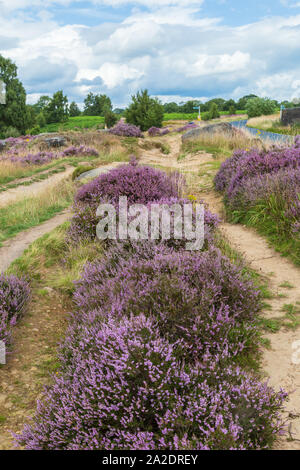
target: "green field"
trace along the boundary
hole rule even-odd
[[[95,127],[104,125],[104,117],[100,116],[79,116],[77,117],[70,117],[68,121],[64,123],[57,123],[49,124],[42,128],[41,127],[41,132],[56,132],[65,130],[73,130],[77,128],[82,129],[89,129]]]
[[[196,113],[185,114],[187,113],[165,113],[164,116],[164,121],[186,120],[190,121],[195,120],[198,118],[198,112],[194,112]],[[238,115],[242,114],[246,114],[245,110],[237,110],[236,113]],[[220,115],[229,115],[229,111],[220,111]],[[202,118],[205,113],[201,113]]]

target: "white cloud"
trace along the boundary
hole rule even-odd
[[[28,5],[37,7],[38,16],[31,17],[29,13],[15,14],[7,19],[0,15],[0,32],[5,41],[0,43],[0,53],[16,61],[19,68],[20,76],[30,94],[29,101],[40,94],[52,93],[56,87],[63,88],[72,100],[81,102],[88,91],[109,93],[115,105],[126,104],[127,97],[140,88],[147,87],[153,94],[179,102],[181,97],[239,96],[250,92],[280,98],[289,98],[299,90],[300,16],[265,18],[254,23],[238,27],[223,26],[218,18],[207,18],[201,9],[203,2],[176,0],[137,0],[134,4],[148,7],[148,11],[133,10],[124,21],[91,27],[73,24],[60,26],[46,6],[55,4],[71,5],[71,0],[44,1],[36,0],[12,0],[8,5],[11,11]],[[94,4],[118,6],[128,4],[128,0],[94,0]]]

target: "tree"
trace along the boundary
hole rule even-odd
[[[105,115],[105,123],[108,128],[112,128],[116,123],[118,120],[117,116],[112,111],[108,111]]]
[[[103,95],[98,95],[91,93],[89,93],[84,101],[84,109],[83,113],[84,115],[93,116],[104,116],[108,111],[112,111],[112,104],[110,99],[107,95],[101,94]]]
[[[131,124],[139,126],[142,131],[146,131],[151,127],[161,127],[162,125],[164,114],[164,108],[162,104],[155,98],[151,98],[148,93],[148,90],[142,90],[132,97],[132,102],[125,112],[126,121]]]
[[[74,102],[71,102],[69,109],[69,113],[70,117],[75,117],[81,115],[81,112],[77,104],[73,101]]]
[[[212,102],[210,107],[209,114],[209,119],[215,119],[220,117],[220,113],[219,113],[217,104],[214,102]]]
[[[171,103],[166,103],[163,105],[165,114],[166,113],[175,113],[180,112],[180,110],[178,104],[175,102],[169,102]]]
[[[113,111],[114,114],[121,115],[125,112],[125,109],[121,108],[115,108]]]
[[[249,118],[258,117],[258,116],[274,114],[276,111],[276,102],[267,98],[261,98],[255,97],[257,98],[252,98],[248,100],[246,108],[246,112],[247,112]]]
[[[25,133],[31,118],[30,110],[26,106],[26,93],[22,84],[17,77],[17,67],[10,59],[6,59],[0,54],[0,80],[2,80],[6,86],[6,105],[0,105],[0,130],[3,134],[4,129],[9,127],[13,127],[21,133]]]
[[[257,95],[251,94],[245,96],[241,98],[240,98],[237,104],[237,109],[241,110],[245,110],[247,106],[248,101],[253,98],[258,98]]]
[[[236,108],[236,104],[234,100],[233,99],[229,99],[231,100],[226,101],[223,106],[223,111],[230,111],[230,109],[235,108],[233,109],[238,109]]]
[[[68,109],[68,99],[63,93],[63,91],[57,91],[53,96],[51,100],[45,109],[46,120],[48,124],[53,123],[58,123],[67,122],[69,114]]]
[[[44,111],[48,104],[50,103],[51,99],[52,98],[47,95],[43,95],[39,98],[38,102],[33,105],[33,107],[37,115]]]
[[[36,118],[36,122],[39,127],[42,128],[46,126],[46,119],[43,113],[44,112],[40,112]]]

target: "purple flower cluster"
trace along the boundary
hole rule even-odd
[[[243,271],[236,267],[211,244],[206,251],[189,253],[175,244],[123,241],[114,241],[102,259],[86,265],[82,277],[75,285],[75,309],[59,353],[61,366],[43,400],[38,405],[36,416],[17,439],[26,449],[41,450],[160,450],[260,449],[269,448],[283,430],[280,413],[287,395],[282,391],[277,393],[266,384],[260,382],[251,374],[245,373],[237,364],[257,350],[258,333],[256,327],[257,312],[260,306],[259,294]],[[179,202],[178,177],[168,177],[157,170],[138,166],[133,160],[131,165],[114,170],[82,188],[76,196],[76,207],[80,206],[83,231],[85,220],[83,214],[93,210],[95,200],[104,200],[117,204],[119,195],[127,195],[130,201],[148,204],[154,201]],[[205,223],[215,226],[217,219],[208,212]]]
[[[224,361],[229,357],[237,357],[241,354],[246,355],[257,348],[255,319],[260,306],[258,293],[251,282],[243,278],[241,271],[234,266],[216,249],[211,249],[203,253],[165,251],[159,248],[151,260],[134,254],[130,259],[119,258],[119,262],[115,265],[115,253],[112,249],[104,260],[86,266],[82,279],[78,284],[74,298],[83,323],[92,323],[100,318],[129,318],[142,312],[155,318],[160,334],[171,342],[179,360],[207,363],[212,360]]]
[[[74,215],[69,232],[69,237],[73,242],[77,242],[81,239],[93,240],[96,236],[96,228],[98,221],[96,214],[97,208],[101,202],[108,202],[114,204],[117,210],[120,196],[127,196],[129,205],[138,203],[147,205],[150,210],[151,204],[156,203],[164,204],[171,207],[175,204],[180,204],[181,206],[189,201],[180,198],[179,195],[185,184],[182,176],[178,173],[173,173],[169,175],[162,171],[145,166],[138,166],[133,159],[129,165],[123,165],[103,175],[81,187],[75,196]],[[219,222],[218,217],[212,214],[206,208],[205,213],[205,239],[208,243],[212,240],[214,231]],[[180,240],[171,239],[168,245],[182,247],[188,241],[184,238]],[[162,239],[160,235],[157,243]]]
[[[187,131],[194,128],[198,128],[199,126],[197,124],[193,123],[189,123],[185,125],[174,130],[176,131],[173,132],[182,132]]]
[[[63,158],[69,156],[99,156],[98,152],[93,148],[87,147],[83,145],[77,146],[70,146],[61,152],[57,153],[45,151],[40,151],[36,153],[29,153],[24,156],[19,153],[25,149],[23,147],[19,148],[14,147],[10,148],[8,152],[0,159],[0,161],[9,161],[14,163],[18,163],[26,165],[43,165],[51,162],[56,159]]]
[[[168,128],[163,128],[163,129],[155,127],[151,127],[148,131],[149,136],[153,137],[156,136],[162,136],[166,135],[171,132],[170,131]]]
[[[139,127],[136,126],[131,124],[125,123],[124,121],[120,120],[113,128],[109,129],[109,133],[120,136],[127,137],[143,137],[143,135]]]
[[[0,340],[8,344],[10,343],[12,329],[15,325],[20,317],[24,312],[30,297],[30,289],[28,283],[24,280],[11,275],[12,276],[6,276],[2,274],[0,277]]]
[[[241,217],[248,213],[251,209],[261,203],[265,203],[277,208],[272,217],[277,217],[277,224],[281,226],[285,234],[293,238],[297,237],[297,228],[300,222],[300,139],[296,138],[293,146],[286,148],[274,148],[269,151],[259,151],[255,149],[248,151],[239,150],[234,155],[223,163],[215,179],[215,185],[217,190],[225,192],[225,202],[229,211],[241,214]]]
[[[62,365],[60,374],[55,377],[53,386],[48,390],[44,402],[39,404],[33,424],[25,427],[22,435],[18,437],[19,443],[33,450],[168,450],[193,449],[199,450],[222,449],[266,449],[281,430],[279,411],[287,395],[283,392],[275,394],[272,389],[236,367],[228,367],[220,369],[213,364],[204,372],[200,363],[188,366],[175,360],[174,346],[161,336],[155,320],[140,314],[135,317],[87,323],[81,322],[80,317],[74,318],[60,356]]]
[[[85,145],[81,145],[77,147],[75,146],[71,146],[67,148],[63,151],[61,152],[61,156],[97,156],[99,155],[98,151],[93,148],[84,146]]]

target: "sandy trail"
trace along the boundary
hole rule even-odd
[[[48,233],[66,221],[71,218],[71,211],[66,210],[47,221],[35,227],[20,233],[15,237],[4,242],[0,248],[0,273],[5,271],[13,261],[20,257],[27,248],[36,240],[45,234]],[[23,189],[24,193],[20,192],[17,197],[21,197],[25,192],[26,196],[29,188],[34,190],[30,191],[30,196],[34,196],[45,189],[69,176],[74,170],[74,168],[69,168],[67,172],[57,175],[55,179],[51,178],[45,182],[39,183],[26,187],[20,187]],[[105,173],[121,164],[118,162],[112,162],[112,163],[102,166],[99,170],[98,174]]]
[[[227,223],[222,223],[220,229],[232,247],[242,254],[246,262],[254,269],[269,280],[269,287],[274,295],[268,302],[270,309],[264,312],[265,318],[282,317],[284,314],[282,309],[285,304],[295,304],[300,301],[300,270],[288,260],[284,258],[268,245],[267,241],[253,230],[240,225],[234,225]],[[299,353],[296,357],[300,360],[300,330],[293,331],[282,328],[279,332],[266,335],[271,343],[271,349],[263,350],[263,369],[269,378],[269,383],[277,390],[283,388],[291,395],[285,410],[289,434],[278,441],[275,448],[284,450],[293,449],[300,449],[300,364],[294,364],[295,358],[295,342],[299,341],[298,349]],[[150,163],[177,170],[185,174],[188,178],[196,175],[203,164],[213,161],[213,156],[200,151],[197,155],[189,155],[181,161],[177,161],[180,151],[181,142],[179,136],[175,136],[166,140],[171,147],[171,154],[163,157],[158,150],[146,152],[140,160],[144,163]],[[223,216],[223,208],[222,197],[214,191],[212,187],[208,190],[200,193],[200,197],[207,203],[211,211]],[[292,288],[281,287],[286,283],[291,284]],[[199,177],[195,181],[199,188]],[[277,295],[284,294],[284,298]]]
[[[61,173],[56,174],[43,181],[33,183],[27,186],[21,185],[17,187],[6,191],[0,194],[0,208],[29,196],[36,196],[40,193],[51,187],[66,178],[73,173],[74,169],[72,166],[65,171]]]

